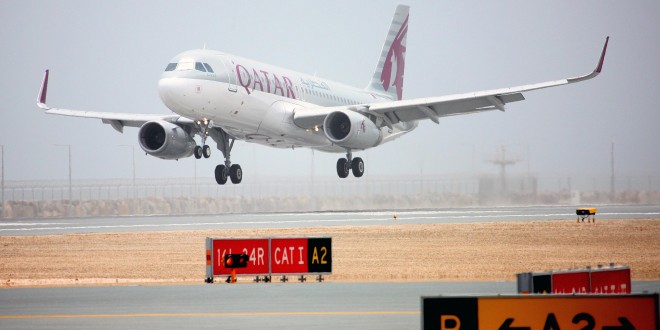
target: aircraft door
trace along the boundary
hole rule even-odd
[[[237,79],[235,66],[234,66],[229,58],[225,56],[222,56],[222,61],[225,67],[225,72],[227,72],[228,76],[228,90],[232,92],[237,92]]]
[[[305,92],[303,86],[299,84],[296,84],[296,86],[298,94],[298,99],[305,101]]]

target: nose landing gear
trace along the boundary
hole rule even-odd
[[[203,144],[203,146],[195,146],[194,153],[195,158],[197,159],[201,159],[202,157],[206,158],[210,158],[211,154],[211,148],[207,145]],[[205,140],[204,142],[201,143],[205,143]]]
[[[194,149],[194,155],[196,159],[201,159],[202,157],[206,158],[210,158],[211,154],[211,148],[206,144],[206,140],[208,136],[209,130],[212,126],[212,121],[206,119],[195,121],[195,128],[200,132],[198,133],[201,137],[201,146],[197,145]]]

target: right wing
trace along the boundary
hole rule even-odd
[[[103,123],[111,125],[116,130],[121,133],[124,126],[135,127],[140,127],[147,122],[156,120],[160,120],[184,126],[187,125],[195,125],[191,119],[177,115],[164,115],[142,114],[100,112],[77,110],[54,108],[49,107],[46,103],[47,90],[49,74],[49,70],[46,70],[37,101],[37,106],[42,109],[46,110],[45,112],[49,114],[78,117],[101,119]]]
[[[416,120],[429,119],[438,124],[440,117],[494,110],[504,111],[507,103],[525,100],[523,92],[574,83],[594,78],[602,71],[604,60],[609,38],[607,36],[597,67],[591,73],[572,78],[507,88],[453,95],[414,99],[335,107],[306,109],[294,112],[294,123],[300,127],[304,128],[321,127],[327,114],[339,110],[350,110],[373,115],[382,119],[383,125],[391,128],[393,124]]]

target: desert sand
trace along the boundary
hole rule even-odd
[[[515,274],[521,272],[580,268],[614,263],[631,267],[633,280],[660,280],[660,219],[600,220],[596,223],[577,223],[573,220],[419,225],[393,220],[388,225],[326,227],[287,229],[177,231],[37,236],[0,236],[0,279],[5,287],[22,286],[65,285],[185,283],[203,283],[205,276],[205,237],[236,238],[313,236],[329,236],[333,238],[333,275],[326,276],[326,280],[336,282],[357,281],[516,281]],[[241,281],[252,281],[251,277]]]

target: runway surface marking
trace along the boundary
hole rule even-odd
[[[391,212],[365,213],[371,216],[384,215],[381,217],[330,219],[317,218],[313,219],[254,221],[234,221],[200,222],[143,224],[83,225],[75,222],[65,223],[44,223],[34,222],[24,223],[18,222],[0,223],[0,231],[1,232],[24,232],[54,230],[72,230],[150,228],[164,228],[201,226],[261,225],[304,224],[365,222],[392,222]],[[410,221],[420,221],[436,219],[442,221],[473,219],[485,220],[492,219],[499,219],[504,216],[508,218],[533,218],[540,219],[574,217],[575,213],[532,213],[510,214],[514,211],[504,210],[486,210],[482,211],[460,211],[410,212],[402,212],[398,214],[397,222]],[[650,218],[660,217],[660,212],[602,212],[597,216],[646,216]],[[313,217],[322,217],[340,214],[343,213],[317,214],[310,213],[294,214],[269,214],[268,217],[298,217],[302,216]],[[26,226],[22,228],[11,228],[15,226]],[[252,216],[258,217],[265,216],[257,214]],[[356,213],[344,213],[353,215]],[[10,228],[1,228],[5,226]]]
[[[120,225],[101,225],[79,226],[38,227],[32,228],[12,228],[0,229],[0,231],[26,231],[49,230],[89,229],[127,228],[156,227],[156,228],[167,227],[197,226],[214,225],[231,225],[254,224],[275,224],[298,223],[312,223],[327,222],[331,223],[344,222],[365,221],[391,221],[391,219],[377,218],[370,219],[368,218],[362,218],[358,219],[331,219],[309,220],[291,220],[269,221],[239,221],[217,222],[196,222],[182,223],[160,224],[142,224]]]
[[[9,315],[0,315],[0,319],[71,319],[94,318],[118,318],[163,317],[255,317],[278,316],[326,316],[375,315],[419,315],[420,311],[344,311],[326,312],[320,311],[316,312],[312,311],[310,312],[237,312],[215,313],[156,313],[112,314],[63,314]]]

